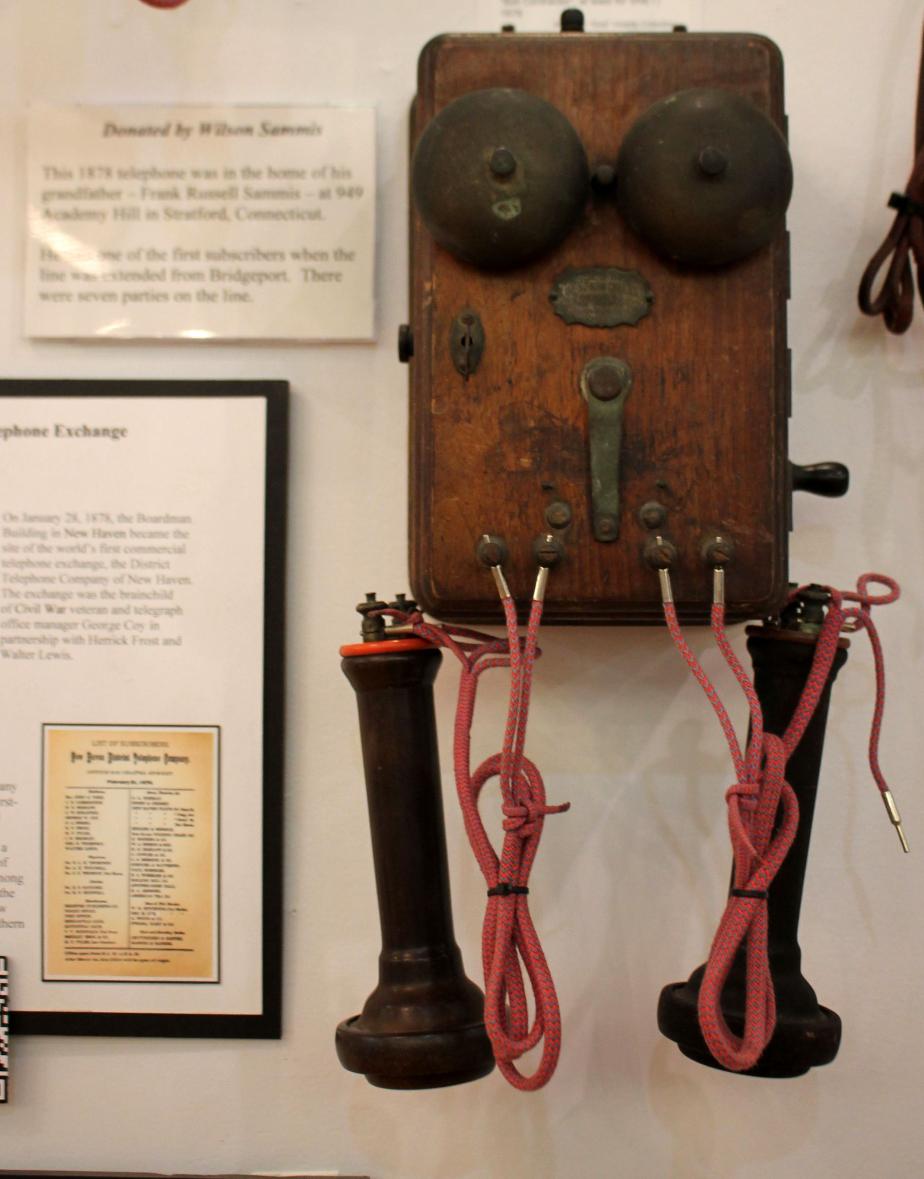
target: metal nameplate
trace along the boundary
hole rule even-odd
[[[549,295],[554,311],[568,324],[580,324],[593,327],[612,327],[620,325],[634,325],[648,314],[654,300],[654,294],[646,279],[637,270],[626,270],[615,267],[595,267],[583,269],[568,268],[557,277]]]

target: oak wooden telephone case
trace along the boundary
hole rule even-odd
[[[667,553],[680,615],[693,622],[707,619],[716,540],[726,563],[729,618],[753,618],[775,611],[785,597],[792,483],[787,448],[791,364],[785,336],[790,254],[783,220],[791,186],[779,51],[760,35],[679,33],[632,35],[541,34],[445,35],[430,42],[421,53],[412,128],[410,325],[402,331],[402,356],[410,362],[410,543],[412,592],[426,611],[458,622],[496,619],[496,597],[475,548],[485,533],[503,541],[510,584],[526,588],[535,566],[533,545],[549,535],[562,552],[547,590],[546,620],[555,623],[640,623],[660,619],[658,583],[651,566]]]

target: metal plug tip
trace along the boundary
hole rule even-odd
[[[725,605],[725,571],[723,566],[715,566],[713,570],[713,604],[723,606]]]
[[[500,565],[490,567],[501,600],[512,597],[507,583]]]
[[[662,600],[663,604],[673,604],[673,599],[671,583],[669,571],[667,568],[660,568],[658,571]]]
[[[903,829],[902,820],[893,796],[888,789],[881,792],[883,801],[889,817],[890,821],[895,828],[903,850],[906,854],[911,851]]]
[[[548,566],[540,566],[538,572],[533,594],[533,601],[544,602],[544,600],[550,571]]]

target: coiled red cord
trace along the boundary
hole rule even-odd
[[[828,588],[831,600],[800,701],[782,738],[765,732],[760,704],[753,685],[731,647],[725,631],[724,607],[717,603],[712,607],[711,624],[717,644],[747,699],[751,721],[751,739],[743,755],[731,721],[715,689],[682,635],[673,602],[664,602],[665,617],[672,639],[715,710],[728,744],[736,775],[736,782],[726,793],[729,830],[734,856],[733,886],[711,947],[699,993],[698,1008],[699,1024],[708,1049],[719,1064],[733,1072],[754,1068],[772,1035],[776,1024],[776,1004],[767,946],[768,926],[767,892],[795,837],[799,817],[796,796],[784,776],[787,761],[799,743],[815,711],[829,677],[841,631],[849,624],[866,630],[872,646],[876,671],[876,697],[869,744],[870,768],[879,790],[887,796],[888,788],[878,762],[878,745],[885,699],[885,676],[881,644],[870,614],[871,607],[896,601],[901,591],[893,579],[872,572],[859,578],[856,592],[842,592]],[[743,1035],[737,1036],[728,1026],[721,1007],[722,992],[737,953],[745,945],[745,1002]],[[874,582],[888,587],[886,594],[868,592]]]
[[[561,1018],[556,990],[528,905],[528,879],[539,847],[545,816],[569,810],[570,803],[548,806],[541,774],[524,752],[531,687],[543,602],[533,600],[524,640],[519,637],[516,607],[510,596],[503,598],[507,635],[506,641],[468,629],[425,622],[421,615],[387,611],[427,640],[454,653],[461,667],[454,737],[455,780],[466,832],[489,890],[483,927],[482,956],[485,984],[485,1025],[500,1072],[517,1089],[531,1091],[544,1087],[555,1070],[561,1047]],[[511,687],[502,751],[486,759],[472,772],[470,759],[471,733],[479,676],[487,669],[510,666]],[[478,802],[483,787],[496,776],[501,788],[504,838],[500,857],[492,846],[479,813]],[[537,1069],[529,1076],[522,1074],[514,1062],[541,1042],[542,1050]],[[524,967],[536,1010],[531,1026]]]

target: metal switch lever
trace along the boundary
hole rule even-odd
[[[597,541],[611,542],[617,539],[619,531],[619,483],[623,409],[632,384],[632,370],[624,360],[610,357],[592,359],[585,367],[580,378],[581,393],[588,404],[588,431],[590,462],[593,536]]]

